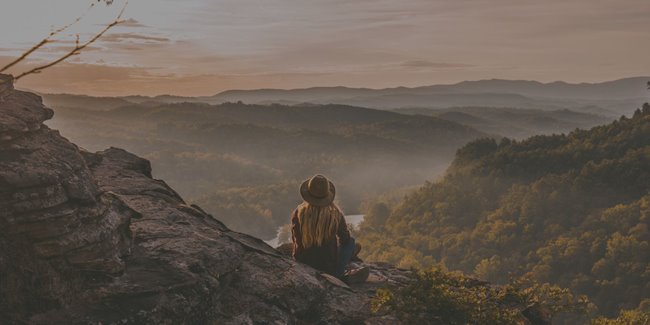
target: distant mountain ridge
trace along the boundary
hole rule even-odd
[[[597,125],[610,122],[611,118],[598,114],[588,112],[592,110],[601,113],[592,107],[587,107],[573,111],[568,109],[550,110],[523,109],[494,107],[482,107],[456,107],[445,109],[411,108],[397,109],[393,111],[405,114],[415,114],[436,117],[471,127],[488,134],[499,135],[515,139],[520,139],[541,134],[556,134],[567,133],[577,128],[587,129]]]
[[[410,88],[400,87],[380,89],[337,87],[317,87],[297,89],[287,89],[227,90],[211,96],[188,97],[171,95],[147,96],[126,96],[117,98],[133,103],[155,102],[160,103],[197,102],[216,104],[241,101],[250,104],[265,104],[280,103],[285,105],[311,103],[316,104],[339,104],[384,109],[423,107],[428,108],[445,108],[457,106],[474,106],[509,107],[550,110],[579,108],[592,105],[597,114],[610,111],[609,116],[617,116],[630,113],[628,107],[637,107],[647,100],[649,95],[646,84],[650,77],[632,77],[597,83],[569,83],[560,81],[545,83],[536,81],[496,79],[460,82],[455,84],[426,86]],[[72,101],[80,101],[77,95],[51,95],[43,94],[46,104],[53,106],[69,106]],[[82,96],[83,100],[90,100],[87,96]],[[92,105],[100,108],[104,105]],[[100,98],[105,103],[107,98]],[[117,101],[112,105],[120,105]]]
[[[308,100],[326,96],[329,98],[334,96],[349,97],[404,94],[423,95],[454,93],[452,94],[483,93],[518,94],[531,97],[576,98],[619,99],[639,97],[646,95],[646,83],[650,77],[631,77],[616,80],[597,83],[569,83],[561,81],[546,83],[536,81],[520,80],[491,79],[472,81],[465,81],[453,84],[448,84],[413,87],[401,87],[378,89],[338,87],[317,87],[298,89],[288,89],[230,90],[218,93],[208,98],[216,98],[234,100],[248,96],[264,97],[267,101],[270,97],[283,98],[293,97],[297,99]]]

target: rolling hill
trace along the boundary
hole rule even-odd
[[[631,118],[622,117],[612,123],[587,130],[577,130],[567,135],[535,136],[522,141],[483,139],[470,143],[459,150],[452,165],[441,180],[428,183],[396,203],[378,202],[370,209],[359,237],[368,259],[396,263],[404,267],[421,267],[441,264],[450,269],[472,273],[481,278],[499,283],[507,282],[510,276],[530,278],[540,282],[551,282],[588,296],[603,314],[613,317],[622,309],[646,308],[650,300],[650,167],[650,104],[645,104],[642,110],[636,110]]]

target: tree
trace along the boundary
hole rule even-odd
[[[115,19],[92,37],[84,42],[80,42],[78,34],[76,40],[75,47],[60,57],[50,62],[21,73],[14,77],[14,81],[31,74],[39,73],[46,69],[58,64],[73,56],[80,54],[81,51],[96,41],[105,34],[108,30],[122,22],[121,18],[128,4],[128,0],[125,0],[124,5]],[[52,38],[82,20],[85,14],[75,19],[75,20],[71,23],[53,31],[41,41],[33,46],[18,57],[0,69],[0,73],[4,72],[27,58],[27,57],[51,42]],[[115,0],[97,0],[97,2],[104,2],[107,6],[112,4]],[[92,9],[95,5],[95,3],[91,3],[88,10]]]
[[[364,218],[364,226],[367,226],[375,228],[382,228],[386,221],[390,215],[390,209],[386,203],[382,202],[374,203]]]

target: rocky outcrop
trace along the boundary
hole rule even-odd
[[[2,299],[0,310],[3,314],[25,315],[68,304],[80,294],[74,289],[83,287],[83,280],[99,276],[110,276],[123,272],[125,267],[122,257],[129,252],[132,237],[129,228],[130,215],[122,203],[111,194],[101,194],[78,148],[41,123],[52,117],[53,111],[43,106],[39,97],[29,93],[13,90],[11,86],[11,79],[3,75],[0,100],[0,264]]]
[[[351,289],[339,281],[286,257],[257,238],[231,231],[219,221],[196,206],[187,205],[181,197],[162,181],[152,179],[150,163],[121,149],[112,148],[98,153],[85,152],[42,123],[52,117],[52,111],[44,106],[38,96],[12,89],[10,77],[2,76],[0,96],[0,275],[0,323],[178,323],[196,324],[209,323],[251,324],[258,323],[360,323],[369,318],[368,295]]]

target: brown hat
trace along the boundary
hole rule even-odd
[[[310,204],[317,206],[327,206],[333,202],[335,195],[335,185],[324,176],[318,174],[303,182],[300,188],[300,192],[303,199]]]

